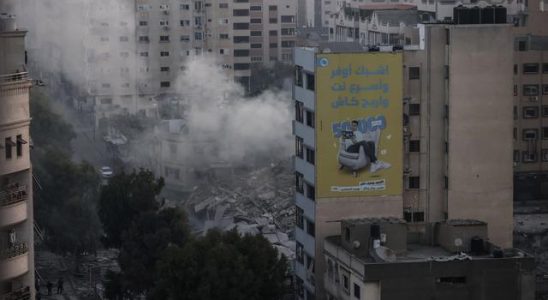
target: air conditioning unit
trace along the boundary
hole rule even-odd
[[[538,96],[530,96],[529,99],[529,101],[534,102],[538,102]]]

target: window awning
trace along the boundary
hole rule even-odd
[[[17,140],[17,142],[23,144],[27,144],[27,141],[22,138],[23,137],[18,137]]]

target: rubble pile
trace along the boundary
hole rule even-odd
[[[203,222],[203,233],[212,228],[224,230],[230,230],[235,229],[242,234],[261,234],[283,253],[291,259],[294,255],[293,228],[295,224],[295,208],[293,203],[294,187],[294,178],[290,160],[284,160],[253,171],[234,171],[230,175],[218,176],[208,176],[200,186],[195,187],[187,199],[182,203],[188,213]]]

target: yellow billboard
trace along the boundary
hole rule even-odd
[[[377,53],[317,54],[316,60],[316,197],[322,198],[333,197],[395,195],[402,193],[402,162],[403,156],[402,117],[402,53]]]

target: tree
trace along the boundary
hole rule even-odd
[[[155,289],[148,298],[157,299],[186,300],[186,299],[201,300],[217,299],[234,300],[260,299],[264,300],[279,299],[288,292],[286,283],[288,268],[287,260],[261,236],[241,236],[235,231],[226,232],[210,231],[205,237],[196,239],[182,246],[170,246],[158,264]]]
[[[122,235],[125,229],[129,227],[136,218],[141,214],[158,210],[159,204],[156,200],[164,185],[164,178],[155,179],[154,174],[148,170],[140,169],[138,173],[134,170],[131,174],[121,173],[111,178],[108,184],[102,189],[99,202],[99,216],[105,232],[104,242],[106,246],[111,246],[119,248],[122,244]]]
[[[180,210],[173,208],[168,208],[158,212],[150,211],[143,213],[135,219],[128,230],[123,234],[120,252],[118,260],[120,265],[121,271],[116,274],[111,274],[107,281],[107,297],[112,299],[122,297],[129,297],[142,294],[146,294],[154,285],[156,275],[154,272],[155,266],[165,250],[170,245],[181,246],[190,239],[190,232],[187,225],[186,215]]]
[[[61,116],[51,110],[48,96],[33,90],[31,94],[30,109],[33,118],[30,129],[34,145],[31,155],[34,177],[38,179],[39,184],[35,190],[35,216],[37,223],[45,229],[45,243],[52,251],[63,254],[70,253],[77,257],[83,252],[93,252],[97,249],[101,228],[96,211],[99,181],[99,177],[93,166],[85,162],[77,164],[72,161],[70,143],[75,136],[72,126],[64,121]]]

